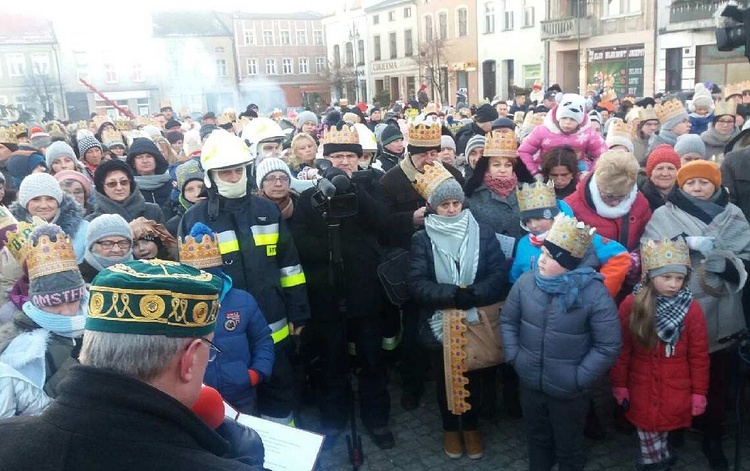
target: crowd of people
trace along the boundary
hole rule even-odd
[[[0,460],[26,470],[34,458],[39,468],[66,469],[117,460],[180,469],[186,462],[219,469],[258,464],[257,453],[230,446],[237,428],[214,424],[218,437],[187,410],[198,401],[201,383],[214,388],[236,411],[299,427],[299,404],[308,399],[317,403],[325,446],[333,445],[355,411],[350,374],[357,374],[358,416],[378,448],[398,447],[398,431],[390,428],[389,369],[398,373],[402,388],[400,408],[419,408],[427,382],[434,378],[447,456],[480,459],[484,454],[479,418],[495,415],[498,390],[508,416],[525,420],[530,470],[583,470],[585,462],[585,438],[605,438],[592,397],[596,391],[608,390],[618,432],[638,434],[637,470],[668,470],[675,464],[688,427],[699,429],[709,469],[729,469],[722,446],[737,336],[746,329],[750,290],[744,290],[750,261],[750,133],[744,123],[750,107],[750,84],[698,85],[689,98],[619,96],[606,82],[582,95],[536,84],[533,93],[475,105],[442,106],[425,100],[386,104],[339,102],[319,116],[311,111],[264,116],[252,103],[244,112],[205,113],[199,121],[165,104],[157,115],[131,119],[93,115],[90,122],[14,123],[0,129],[0,429],[30,439],[0,443]],[[128,442],[127,434],[141,434],[148,447],[101,445],[109,439]],[[176,437],[168,442],[155,436],[157,429]],[[141,419],[137,426],[127,425],[130,412]]]

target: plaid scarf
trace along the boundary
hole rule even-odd
[[[661,341],[666,344],[666,356],[669,357],[673,356],[675,347],[678,340],[684,327],[684,320],[690,306],[693,301],[693,295],[689,288],[685,287],[674,296],[669,297],[657,294],[655,304],[656,314],[655,318],[657,335]],[[633,294],[636,295],[643,288],[640,283],[634,287]]]

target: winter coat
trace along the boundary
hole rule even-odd
[[[426,205],[426,200],[417,192],[400,166],[396,166],[387,172],[380,181],[384,197],[388,220],[387,225],[386,242],[389,247],[400,247],[409,251],[413,233],[419,228],[413,225],[413,213],[418,209]],[[464,179],[455,167],[448,165],[443,165],[463,187]]]
[[[690,113],[688,118],[690,123],[691,127],[690,133],[700,135],[708,129],[714,118],[714,114],[710,113],[705,116],[701,116],[694,113]]]
[[[5,469],[22,470],[43,469],[48,471],[82,469],[97,470],[136,469],[140,470],[179,471],[190,469],[235,470],[248,470],[255,469],[238,461],[223,458],[229,447],[228,443],[185,406],[172,397],[137,379],[103,369],[78,365],[71,369],[69,376],[61,385],[60,396],[39,417],[17,417],[0,422],[0,435],[14,439],[0,441],[0,461]]]
[[[572,179],[570,183],[565,187],[561,189],[555,188],[556,198],[559,200],[563,200],[575,192],[578,182],[576,179]]]
[[[565,135],[559,127],[555,117],[557,106],[545,115],[543,124],[535,128],[530,135],[526,138],[518,149],[518,155],[532,175],[538,175],[541,171],[541,157],[548,151],[553,148],[567,145],[576,150],[579,160],[579,169],[584,170],[591,170],[602,153],[606,152],[608,148],[602,136],[592,128],[587,114],[585,116],[577,132]]]
[[[667,196],[662,194],[655,186],[650,179],[645,179],[639,187],[640,192],[647,200],[652,213],[657,209],[665,204]],[[675,185],[672,189],[676,188],[676,183]]]
[[[516,192],[512,191],[507,197],[503,197],[487,188],[483,182],[467,200],[472,213],[480,226],[485,227],[496,233],[512,237],[518,241],[523,235],[520,223],[520,216]]]
[[[427,321],[438,309],[455,309],[455,296],[459,286],[436,282],[432,244],[426,230],[419,230],[412,238],[409,275],[408,279],[410,291],[419,309],[419,322],[420,340],[425,346],[435,348],[440,346],[434,337]],[[473,283],[466,288],[472,289],[476,297],[476,307],[492,305],[504,299],[509,288],[508,279],[508,269],[503,252],[494,233],[486,228],[480,228],[479,256],[477,270]]]
[[[739,134],[739,129],[735,126],[731,133],[726,135],[722,135],[717,132],[712,123],[706,131],[702,132],[700,136],[706,147],[706,158],[720,164],[725,153],[725,148],[732,139]]]
[[[213,341],[222,352],[213,362],[208,363],[204,378],[204,383],[218,390],[224,399],[239,409],[254,405],[256,392],[250,381],[248,370],[252,369],[258,372],[263,379],[271,376],[274,360],[274,345],[268,325],[254,298],[245,291],[233,288],[227,294],[222,301]]]
[[[730,201],[741,209],[746,218],[750,221],[750,148],[744,148],[744,149],[733,151],[726,154],[721,168],[722,184],[728,190]]]
[[[506,362],[513,365],[520,378],[521,385],[557,398],[571,398],[581,396],[591,389],[601,377],[605,375],[617,358],[621,347],[621,336],[616,305],[604,286],[599,280],[592,280],[580,290],[578,301],[565,311],[559,297],[549,295],[537,286],[534,272],[530,271],[522,275],[512,288],[501,310],[501,333]]]
[[[643,138],[640,131],[637,131],[631,137],[631,141],[633,144],[634,149],[633,154],[638,161],[640,166],[643,168],[646,166],[648,154],[649,146],[649,138]],[[638,129],[640,130],[641,126],[639,124]]]
[[[465,152],[468,142],[473,136],[478,135],[485,136],[486,132],[473,121],[465,125],[458,130],[455,135],[456,149],[455,156],[465,155]]]
[[[624,217],[613,219],[606,218],[597,214],[588,184],[593,176],[589,175],[583,180],[579,182],[575,193],[564,200],[569,204],[577,219],[597,229],[597,233],[605,237],[619,242],[632,252],[639,248],[640,240],[646,225],[651,217],[651,211],[645,197],[639,192],[627,216],[627,233],[623,229]]]
[[[376,270],[383,250],[378,241],[387,228],[387,216],[380,182],[373,180],[357,184],[355,191],[359,214],[341,220],[339,230],[343,265],[344,291],[347,307],[347,317],[352,318],[379,315],[385,305]],[[308,294],[313,319],[328,321],[338,319],[341,315],[336,308],[338,296],[332,279],[329,250],[329,229],[321,213],[313,206],[312,196],[318,190],[312,187],[300,195],[291,225],[309,287]]]
[[[655,348],[646,348],[637,341],[629,329],[630,319],[634,298],[631,293],[621,304],[619,309],[620,323],[623,336],[622,347],[618,360],[610,371],[610,377],[614,387],[628,388],[630,408],[625,413],[628,420],[640,429],[651,432],[675,430],[690,427],[692,420],[691,407],[692,403],[691,394],[706,395],[708,390],[709,374],[709,360],[705,318],[699,304],[693,300],[684,320],[684,327],[671,358],[666,356],[666,344],[658,340]]]
[[[382,153],[378,156],[376,160],[380,163],[380,168],[383,172],[387,172],[393,168],[398,166],[401,158],[403,158],[403,154],[399,156],[391,153],[387,150],[383,149]]]
[[[149,220],[155,221],[162,224],[165,218],[160,207],[154,203],[146,202],[143,195],[138,189],[136,184],[131,190],[133,192],[122,202],[115,202],[105,195],[95,190],[93,191],[95,203],[95,211],[86,217],[86,221],[91,221],[98,216],[104,214],[120,214],[128,223],[142,216]]]
[[[155,165],[154,175],[161,175],[169,171],[169,163],[154,143],[148,139],[134,140],[127,154],[126,162],[133,170],[134,177],[139,177],[134,162],[136,156],[142,154],[148,154],[154,157]],[[147,190],[141,187],[139,189],[147,202],[157,204],[160,208],[168,205],[173,188],[171,180],[154,189]]]
[[[4,363],[0,362],[0,419],[10,418],[19,415],[39,415],[51,401],[42,389],[33,384],[29,379],[14,368]]]
[[[58,208],[58,213],[57,220],[53,222],[60,227],[66,235],[70,236],[73,244],[73,248],[76,255],[77,263],[83,262],[83,258],[86,250],[86,234],[89,222],[83,219],[84,214],[84,210],[72,197],[67,194],[63,194],[63,198]],[[32,217],[26,208],[22,207],[20,203],[16,202],[10,208],[11,212],[18,221],[25,221],[31,223]]]

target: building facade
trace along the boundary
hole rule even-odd
[[[541,23],[545,13],[545,0],[476,0],[476,23],[478,31],[478,58],[480,66],[479,81],[480,98],[492,100],[496,95],[503,99],[513,99],[513,87],[528,88],[537,80],[544,80],[546,74],[545,43],[540,40],[541,32]]]
[[[371,49],[366,47],[367,37],[367,19],[360,0],[348,1],[344,6],[322,20],[324,26],[327,51],[327,59],[328,75],[333,103],[344,97],[352,104],[360,101],[367,102],[370,97],[368,86],[370,71],[366,64],[369,64]]]
[[[314,13],[268,14],[234,13],[233,20],[241,108],[250,103],[258,104],[262,112],[268,112],[274,108],[319,107],[330,102],[330,86],[326,78],[326,55],[325,36],[320,15]]]
[[[545,19],[541,25],[541,38],[549,43],[548,50],[549,75],[547,83],[559,83],[565,91],[586,91],[586,85],[599,81],[603,78],[613,80],[616,92],[621,96],[632,94],[636,96],[645,96],[654,94],[654,80],[656,65],[656,10],[654,0],[562,0],[558,2],[548,1]]]

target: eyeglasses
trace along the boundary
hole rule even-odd
[[[719,121],[718,119],[718,123],[727,125],[731,125],[735,124],[735,119],[729,120],[720,119]]]
[[[359,157],[355,154],[350,154],[346,155],[333,155],[327,156],[328,159],[332,161],[341,161],[343,160],[358,161]]]
[[[126,251],[130,249],[132,244],[129,240],[121,240],[117,241],[105,240],[103,241],[97,241],[97,244],[103,249],[107,251],[112,250],[116,246],[120,248],[121,250]]]
[[[609,194],[601,193],[601,200],[607,203],[618,203],[626,199],[629,195],[621,195]]]
[[[116,188],[117,186],[128,187],[130,186],[130,181],[126,179],[127,180],[105,182],[105,185],[107,188],[112,189]]]
[[[213,362],[216,358],[219,353],[222,353],[222,351],[219,347],[209,340],[205,338],[201,337],[200,339],[208,343],[209,345],[209,351],[208,362]]]
[[[274,183],[289,183],[290,180],[288,176],[284,175],[280,176],[274,177],[269,176],[264,179],[264,182]]]

